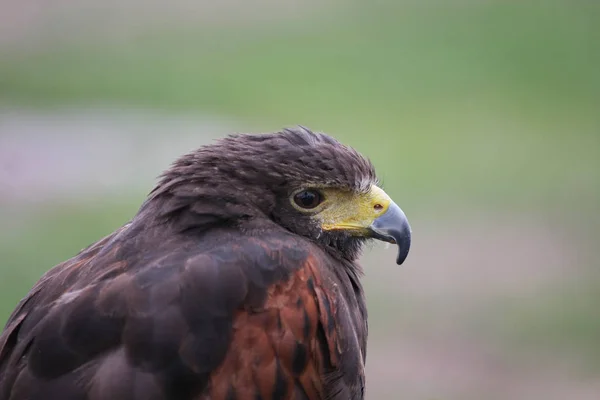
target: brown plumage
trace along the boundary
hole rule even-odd
[[[370,161],[326,135],[313,133],[302,127],[273,134],[232,136],[180,158],[164,175],[134,218],[127,224],[46,273],[17,306],[0,337],[0,400],[84,399],[95,400],[233,400],[280,399],[284,400],[363,399],[365,390],[364,362],[366,358],[367,312],[359,277],[362,271],[356,261],[363,242],[370,237],[399,243],[399,264],[407,255],[411,231],[400,209],[376,185],[375,173]]]

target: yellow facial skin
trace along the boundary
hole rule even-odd
[[[296,209],[310,215],[319,222],[323,231],[342,231],[347,234],[357,237],[370,238],[398,245],[398,254],[395,262],[400,265],[406,260],[411,244],[412,231],[409,222],[401,208],[380,188],[374,185],[366,193],[357,193],[336,188],[313,188],[322,194],[322,202],[314,208],[306,209],[294,203],[294,195],[291,199]]]
[[[323,194],[324,199],[320,205],[314,209],[308,211],[321,221],[322,229],[325,231],[344,230],[351,234],[359,236],[366,235],[374,220],[385,213],[393,202],[391,198],[380,188],[373,185],[369,191],[365,193],[356,193],[334,188],[321,188],[317,189]]]

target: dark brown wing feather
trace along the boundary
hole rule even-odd
[[[127,226],[48,272],[17,307],[0,338],[0,400],[41,399],[137,400],[196,399],[232,400],[279,399],[363,399],[363,371],[365,330],[362,298],[345,273],[341,276],[335,268],[341,268],[313,244],[283,233],[253,239],[228,232],[216,233],[204,244],[181,237],[149,247],[135,240],[136,232],[128,232]]]

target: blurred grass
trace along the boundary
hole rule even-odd
[[[41,107],[104,103],[208,112],[235,117],[251,130],[272,130],[295,123],[330,132],[373,158],[387,188],[412,213],[431,218],[460,209],[505,209],[539,213],[578,227],[595,240],[600,222],[600,30],[600,2],[561,1],[420,2],[345,2],[316,19],[275,23],[253,27],[172,28],[141,34],[126,42],[78,40],[30,49],[3,49],[0,53],[0,102],[12,106]],[[19,299],[45,270],[129,220],[142,200],[123,198],[101,205],[52,205],[31,214],[20,232],[11,231],[0,243],[1,272],[0,289],[4,299]],[[539,347],[548,353],[560,348],[589,360],[595,369],[600,331],[596,299],[600,284],[597,275],[581,273],[599,267],[593,257],[586,266],[573,266],[581,276],[568,282],[568,288],[514,307],[484,321],[497,321],[496,334],[508,336],[518,348]],[[1,301],[0,321],[7,317],[15,303]],[[581,280],[589,282],[580,292]]]
[[[0,98],[9,103],[44,106],[104,102],[207,111],[236,117],[252,129],[271,130],[298,123],[334,133],[373,157],[382,171],[389,171],[421,202],[447,196],[490,204],[564,206],[573,191],[579,191],[581,206],[590,209],[600,202],[600,156],[600,117],[596,116],[600,101],[600,7],[592,2],[514,2],[494,1],[468,4],[414,3],[402,2],[348,3],[317,19],[276,24],[241,31],[229,26],[220,30],[186,29],[149,32],[127,42],[84,41],[28,51],[4,51],[0,65]],[[393,192],[401,189],[392,182],[386,182]]]

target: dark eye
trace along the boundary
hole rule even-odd
[[[322,195],[318,191],[314,190],[304,190],[294,195],[294,202],[300,207],[306,209],[311,209],[317,207],[322,201]]]

